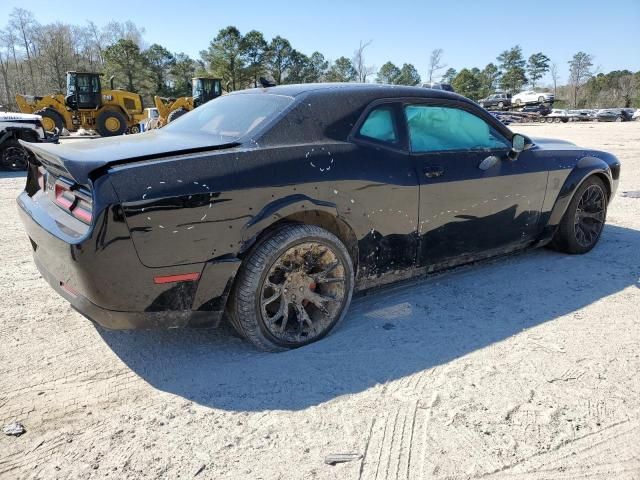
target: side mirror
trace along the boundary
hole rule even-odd
[[[519,134],[515,134],[512,138],[512,146],[511,151],[509,155],[512,160],[517,160],[518,156],[525,148],[525,137]]]

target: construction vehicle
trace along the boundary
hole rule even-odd
[[[113,136],[127,133],[136,133],[140,131],[139,122],[143,120],[145,115],[143,108],[142,99],[139,94],[113,88],[113,77],[110,78],[110,89],[103,91],[101,83],[101,73],[71,72],[66,73],[67,87],[66,95],[54,94],[42,97],[36,96],[16,95],[16,101],[21,113],[33,113],[41,116],[45,130],[61,132],[65,129],[71,132],[83,128],[89,130],[95,130],[102,136]]]
[[[157,96],[154,97],[154,102],[159,114],[159,126],[163,126],[197,107],[215,98],[219,97],[222,93],[222,87],[220,78],[198,77],[192,79],[192,97],[180,97],[176,99]]]

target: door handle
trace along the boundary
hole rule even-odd
[[[442,176],[444,173],[444,168],[441,166],[432,166],[428,167],[424,167],[423,172],[427,178],[433,178]]]

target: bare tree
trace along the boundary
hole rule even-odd
[[[30,73],[31,87],[34,92],[36,89],[36,85],[32,62],[31,47],[32,42],[30,38],[32,36],[34,28],[37,24],[31,12],[21,8],[15,8],[10,15],[9,27],[17,31],[21,37],[23,42],[23,46],[25,50],[27,59],[27,65]]]
[[[446,68],[447,66],[446,64],[442,63],[442,61],[444,50],[441,48],[437,48],[432,51],[430,56],[428,72],[429,79],[429,83],[432,83],[434,74],[439,70]]]
[[[552,78],[554,89],[554,97],[558,96],[557,95],[557,86],[559,78],[558,66],[554,61],[550,66],[550,73]]]
[[[364,55],[364,51],[372,42],[371,40],[367,42],[360,41],[359,47],[354,53],[352,60],[353,67],[355,68],[357,75],[357,81],[363,83],[367,81],[368,76],[372,74],[376,71],[375,67],[371,66],[367,66]]]
[[[582,86],[587,80],[593,76],[592,68],[593,66],[593,56],[584,52],[578,52],[573,56],[572,60],[568,62],[570,66],[569,77],[569,85],[571,86],[573,93],[573,106],[577,108],[579,91]]]
[[[617,85],[620,96],[625,108],[629,108],[637,92],[638,87],[637,82],[633,75],[629,74],[621,77],[618,80],[618,85]]]

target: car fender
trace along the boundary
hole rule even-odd
[[[613,180],[610,166],[602,159],[591,156],[586,156],[579,160],[566,179],[558,194],[547,225],[550,227],[554,227],[558,225],[562,219],[575,193],[585,180],[593,175],[597,175],[601,178],[605,179],[606,186],[610,195],[613,189]]]
[[[245,251],[252,245],[259,234],[275,223],[285,218],[302,212],[321,211],[329,214],[334,217],[338,217],[338,212],[335,203],[329,202],[323,200],[315,199],[303,194],[294,194],[276,199],[266,205],[254,216],[245,225],[242,231],[242,244],[241,253]]]

